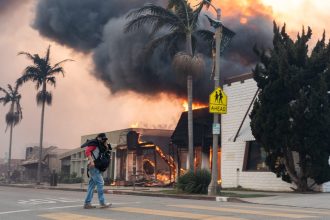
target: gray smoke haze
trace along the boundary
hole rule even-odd
[[[14,8],[20,4],[24,3],[25,0],[0,0],[0,15],[6,11],[12,10]]]
[[[78,51],[92,53],[95,66],[94,75],[103,82],[110,89],[112,93],[132,91],[147,95],[154,95],[158,93],[170,93],[181,97],[186,95],[186,82],[174,74],[171,68],[171,57],[159,47],[149,60],[145,61],[142,56],[143,49],[149,40],[148,27],[143,30],[128,34],[123,34],[123,29],[127,21],[124,16],[129,10],[143,6],[149,0],[127,0],[123,1],[117,0],[39,0],[34,26],[41,34]],[[271,18],[259,15],[249,19],[243,26],[236,17],[224,18],[224,24],[236,33],[234,38],[222,59],[221,68],[221,79],[245,73],[250,72],[257,60],[252,49],[255,44],[266,47],[271,47],[272,31],[272,23]],[[205,55],[206,65],[205,71],[199,78],[194,81],[194,98],[199,101],[207,102],[209,94],[213,87],[213,82],[210,78],[212,63],[211,59]],[[212,30],[204,16],[201,15],[200,28]],[[205,46],[201,42],[197,47],[197,51],[204,54],[210,54],[205,50]],[[158,3],[165,4],[166,0],[159,0]]]
[[[224,24],[236,33],[230,44],[226,50],[225,54],[221,68],[223,69],[221,73],[224,78],[250,72],[255,65],[258,60],[258,58],[254,52],[252,47],[256,46],[262,48],[272,48],[272,40],[273,34],[272,30],[273,26],[272,20],[268,17],[260,15],[255,17],[250,18],[246,24],[242,25],[239,20],[233,17],[229,18],[224,18]]]

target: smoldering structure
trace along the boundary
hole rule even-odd
[[[35,20],[33,26],[40,34],[82,53],[92,54],[95,66],[92,74],[103,82],[113,93],[131,91],[142,94],[153,96],[158,93],[166,93],[180,97],[186,97],[186,82],[174,72],[171,66],[172,57],[161,47],[155,50],[154,54],[148,59],[143,58],[143,50],[150,39],[148,27],[132,33],[124,34],[123,29],[127,22],[126,15],[132,9],[140,7],[151,0],[101,0],[97,1],[91,0],[39,0],[37,7]],[[221,60],[221,75],[222,79],[251,71],[257,59],[252,49],[255,44],[265,47],[271,47],[272,23],[270,16],[255,12],[243,25],[237,16],[230,16],[222,18],[224,25],[237,33]],[[213,81],[210,77],[212,69],[212,62],[209,51],[207,51],[205,43],[200,41],[196,48],[196,52],[204,54],[206,64],[203,73],[194,79],[194,100],[201,102],[207,102],[208,96],[213,88]],[[213,31],[206,18],[202,13],[199,23],[199,28]],[[151,3],[166,6],[167,0],[158,0]]]

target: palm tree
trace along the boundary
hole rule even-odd
[[[197,34],[212,44],[214,33],[207,30],[198,30],[198,18],[203,7],[208,6],[208,2],[201,1],[194,10],[190,5],[187,0],[169,0],[168,7],[164,8],[153,4],[148,4],[138,9],[131,11],[126,17],[131,20],[126,25],[125,32],[129,32],[140,28],[144,25],[149,25],[151,28],[151,36],[153,36],[163,28],[169,28],[169,33],[163,35],[152,39],[148,44],[146,48],[147,54],[151,54],[155,48],[161,45],[167,45],[167,48],[173,48],[174,45],[180,41],[185,41],[185,53],[182,52],[176,55],[177,61],[174,62],[174,66],[181,70],[185,70],[183,72],[187,77],[188,109],[188,169],[192,170],[194,169],[193,140],[193,122],[192,99],[192,84],[193,76],[191,72],[192,68],[185,68],[187,63],[191,63],[195,60],[199,64],[203,64],[200,57],[194,57],[193,42],[197,42]],[[198,70],[203,69],[199,65]],[[186,62],[188,58],[190,61]]]
[[[61,73],[64,78],[64,70],[61,64],[67,61],[72,61],[68,59],[59,62],[52,66],[50,62],[50,45],[46,52],[45,57],[42,58],[37,54],[32,55],[32,54],[25,52],[20,52],[19,55],[24,55],[33,62],[33,65],[27,66],[24,71],[22,76],[16,81],[20,85],[28,81],[32,81],[36,84],[36,88],[38,92],[36,96],[37,105],[42,105],[41,116],[40,141],[40,145],[38,165],[37,178],[37,184],[40,184],[41,180],[41,164],[42,156],[43,138],[44,118],[45,104],[50,105],[52,104],[52,93],[47,90],[47,84],[56,87],[56,76]]]
[[[8,167],[8,181],[10,184],[10,179],[11,159],[12,139],[13,127],[19,123],[22,119],[23,118],[22,113],[22,109],[20,103],[21,96],[18,92],[18,84],[16,84],[14,88],[10,85],[8,83],[8,90],[5,89],[0,87],[0,91],[4,93],[4,96],[0,97],[0,103],[3,103],[3,105],[10,103],[10,107],[9,111],[6,115],[6,122],[7,124],[6,131],[9,125],[10,127],[10,136],[9,146]]]

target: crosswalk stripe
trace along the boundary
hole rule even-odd
[[[225,207],[240,208],[251,208],[267,210],[282,211],[300,213],[315,214],[319,214],[330,215],[330,211],[307,208],[304,208],[294,207],[291,209],[289,209],[281,207],[276,208],[272,207],[251,206],[247,205],[230,205]],[[302,210],[303,209],[305,210]]]
[[[111,208],[112,211],[116,211],[127,212],[143,214],[152,215],[164,216],[168,217],[181,218],[196,219],[215,220],[247,220],[245,219],[240,218],[225,216],[215,216],[203,214],[197,214],[185,212],[171,211],[159,210],[130,207],[119,207],[117,208]]]
[[[316,216],[293,214],[277,212],[265,211],[247,210],[231,208],[221,207],[213,207],[207,206],[209,207],[204,206],[190,205],[169,205],[167,206],[183,208],[196,209],[203,210],[218,211],[235,213],[244,214],[258,215],[269,216],[279,217],[292,218],[311,218]]]
[[[70,213],[51,213],[47,214],[39,215],[41,217],[49,219],[58,220],[71,220],[75,219],[84,220],[110,220],[112,219],[107,219],[96,217],[83,215],[79,215]]]

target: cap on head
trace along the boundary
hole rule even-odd
[[[106,133],[101,133],[97,135],[97,138],[99,138],[103,140],[108,140],[108,139],[105,134]]]

